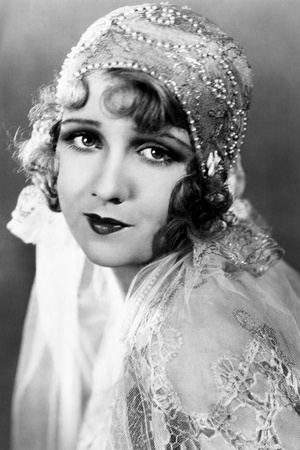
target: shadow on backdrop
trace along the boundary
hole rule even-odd
[[[0,165],[0,280],[1,286],[0,313],[0,390],[1,394],[0,413],[0,450],[7,450],[9,446],[9,430],[11,394],[21,336],[21,332],[34,271],[34,248],[23,244],[9,234],[5,228],[19,192],[24,184],[24,177],[19,174],[7,148],[11,138],[19,126],[25,137],[28,132],[26,117],[32,102],[32,96],[40,85],[51,82],[54,72],[59,70],[65,56],[89,24],[102,15],[120,6],[135,4],[139,1],[105,0],[0,0],[0,58],[1,62],[0,85],[0,138],[1,142]],[[298,150],[300,138],[300,65],[300,4],[298,0],[253,0],[247,3],[236,0],[195,0],[185,1],[173,0],[176,4],[187,4],[215,21],[244,46],[255,75],[255,87],[249,126],[243,150],[243,163],[247,174],[248,184],[246,195],[273,226],[274,236],[286,250],[286,260],[300,271],[300,156]]]

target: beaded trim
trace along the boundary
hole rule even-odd
[[[187,9],[161,3],[122,8],[95,22],[82,37],[78,45],[72,49],[63,66],[58,84],[58,104],[59,100],[60,85],[67,79],[81,79],[93,71],[122,67],[145,72],[161,81],[179,101],[187,116],[195,151],[199,151],[203,157],[202,172],[204,176],[213,176],[221,168],[231,169],[235,164],[244,138],[247,125],[246,111],[249,105],[249,94],[252,85],[250,69],[240,47],[217,27],[202,16]],[[212,122],[206,127],[202,123],[203,113],[201,109],[203,95],[210,96],[211,110],[207,112],[211,116],[207,120]],[[213,157],[219,160],[213,171],[206,162]],[[213,130],[212,135],[205,139],[203,135],[210,126]],[[225,134],[222,128],[224,125],[224,117],[228,122]],[[112,55],[118,55],[114,61]],[[206,150],[212,146],[211,151]]]

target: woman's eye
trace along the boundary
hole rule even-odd
[[[94,147],[99,147],[99,144],[97,140],[94,136],[87,134],[81,134],[83,135],[79,135],[73,138],[73,142],[75,146],[82,149]]]
[[[76,151],[87,151],[102,148],[102,140],[100,136],[93,132],[86,130],[75,130],[63,129],[60,133],[59,140],[67,144],[71,148]]]
[[[142,149],[140,152],[144,157],[152,161],[163,162],[167,162],[172,160],[172,159],[168,150],[162,147],[156,146],[149,146],[149,147]]]

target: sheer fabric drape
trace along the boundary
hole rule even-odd
[[[202,267],[193,268],[191,254],[184,256],[179,265],[172,257],[152,270],[151,276],[163,278],[162,269],[166,277],[159,288],[150,289],[145,302],[139,302],[134,293],[126,306],[131,328],[125,327],[123,338],[126,345],[119,352],[121,364],[115,358],[115,367],[121,371],[109,388],[101,389],[101,377],[94,379],[94,388],[81,435],[79,449],[183,449],[290,449],[297,450],[300,440],[300,391],[299,276],[282,261],[258,279],[246,272],[225,273],[223,258],[211,254],[204,258]],[[109,397],[109,411],[104,415],[100,405]]]
[[[9,230],[25,241],[36,245],[36,275],[32,291],[23,332],[22,346],[15,385],[12,412],[12,448],[22,450],[70,450],[75,448],[84,412],[91,388],[93,368],[99,346],[106,328],[116,319],[123,301],[123,295],[110,269],[101,268],[89,262],[73,238],[62,215],[50,211],[43,196],[34,186],[28,186],[21,194],[11,222],[8,225]]]
[[[218,241],[200,245],[197,251],[169,255],[143,269],[137,276],[125,301],[111,270],[97,267],[88,262],[71,236],[61,215],[40,211],[47,206],[41,201],[39,208],[24,207],[24,199],[10,226],[11,230],[25,240],[37,244],[38,269],[24,329],[24,336],[14,396],[13,420],[14,450],[88,450],[125,450],[196,449],[213,450],[240,449],[298,450],[300,439],[300,282],[298,274],[281,261],[271,267],[279,255],[276,245],[250,221],[239,227],[240,238],[234,230]],[[32,220],[38,225],[32,234]]]

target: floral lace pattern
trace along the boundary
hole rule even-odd
[[[274,240],[258,225],[248,218],[247,220],[239,220],[236,224],[230,225],[219,239],[208,243],[194,245],[194,266],[203,266],[203,258],[207,260],[210,255],[225,258],[227,262],[227,267],[226,271],[235,270],[246,270],[256,276],[260,276],[264,273],[272,266],[283,256],[284,252]]]
[[[248,313],[241,309],[233,311],[236,322],[250,333],[249,343],[241,355],[229,354],[223,355],[213,364],[212,372],[219,395],[219,401],[211,407],[206,415],[186,410],[166,374],[166,367],[169,361],[176,357],[182,346],[182,335],[168,322],[168,305],[164,304],[163,295],[159,303],[159,313],[150,314],[137,331],[132,348],[126,360],[126,402],[130,447],[136,450],[161,449],[171,450],[186,449],[205,449],[284,450],[297,447],[286,447],[282,441],[276,425],[281,421],[281,414],[287,411],[292,414],[294,422],[300,425],[300,373],[279,347],[275,331],[266,324],[257,327]],[[124,436],[121,432],[118,439],[109,448],[124,448]],[[178,280],[174,290],[167,295],[168,303],[182,284],[182,280]],[[115,440],[118,433],[115,429],[113,433]]]

